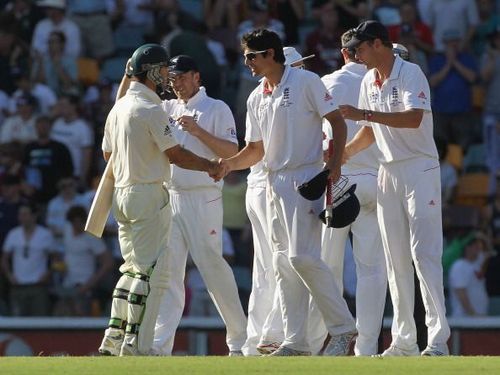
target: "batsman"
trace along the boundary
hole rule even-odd
[[[119,225],[119,240],[123,263],[120,268],[122,275],[114,290],[109,325],[98,351],[104,355],[146,355],[151,354],[155,324],[161,298],[167,286],[168,278],[167,268],[168,256],[167,240],[170,228],[171,212],[169,195],[164,186],[170,178],[170,163],[176,164],[182,168],[207,172],[211,177],[219,172],[218,164],[200,157],[178,145],[169,126],[168,116],[161,106],[161,100],[157,93],[165,88],[168,82],[168,55],[164,48],[156,44],[144,44],[133,53],[127,71],[132,81],[124,97],[118,100],[110,112],[106,121],[102,149],[105,160],[111,163],[114,180],[114,189],[112,199],[112,211]]]

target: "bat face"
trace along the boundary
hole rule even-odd
[[[112,172],[111,162],[108,162],[96,192],[90,209],[85,226],[85,231],[99,238],[101,237],[111,209],[113,193],[114,191],[114,180]]]

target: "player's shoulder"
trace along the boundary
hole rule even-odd
[[[223,100],[215,98],[208,96],[206,96],[205,100],[209,107],[213,110],[226,111],[230,111],[230,109],[228,105]]]
[[[407,76],[413,77],[417,76],[421,76],[420,75],[424,76],[424,74],[420,66],[419,65],[409,61],[402,61],[401,66],[401,74],[404,79]]]

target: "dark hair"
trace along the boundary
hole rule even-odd
[[[270,49],[274,49],[274,60],[279,63],[284,64],[285,58],[283,51],[283,45],[281,40],[279,36],[275,32],[265,29],[257,29],[243,35],[241,39],[241,45],[242,49],[248,48],[252,50],[259,51]]]
[[[69,93],[64,93],[59,97],[62,99],[67,99],[70,103],[71,104],[78,108],[80,104],[80,97],[77,95]]]
[[[20,204],[19,209],[23,208],[24,207],[28,208],[30,211],[34,216],[38,215],[39,209],[38,205],[35,203],[31,201],[27,201]]]
[[[66,215],[66,219],[70,222],[71,222],[75,219],[79,219],[86,220],[87,216],[87,211],[84,207],[79,205],[75,205],[75,206],[70,207]]]
[[[40,123],[42,122],[52,124],[53,120],[52,118],[46,115],[40,115],[36,117],[36,119],[35,124]]]

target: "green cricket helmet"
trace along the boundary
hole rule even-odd
[[[132,76],[136,76],[142,74],[146,74],[147,78],[157,85],[162,87],[166,86],[167,82],[165,82],[160,73],[161,67],[168,66],[168,55],[165,49],[158,44],[151,44],[144,44],[135,50],[130,60],[127,71],[127,75]]]

